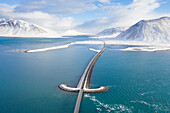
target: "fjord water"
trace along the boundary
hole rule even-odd
[[[170,57],[170,51],[154,52],[134,52],[116,51],[112,51],[106,50],[95,65],[93,73],[91,80],[91,86],[96,87],[100,85],[104,85],[109,87],[108,91],[104,93],[92,94],[87,94],[82,106],[82,113],[84,107],[88,111],[87,103],[92,101],[96,108],[100,112],[123,112],[146,113],[152,113],[156,112],[161,113],[170,112],[170,61],[169,63]]]
[[[89,40],[88,37],[82,37],[76,37],[61,39],[55,39],[11,38],[1,37],[0,40],[0,109],[2,113],[73,113],[77,97],[77,93],[71,93],[60,90],[57,86],[62,83],[64,83],[74,87],[77,83],[86,66],[90,60],[96,53],[88,50],[89,47],[93,47],[97,49],[101,49],[103,45],[73,45],[68,48],[58,50],[54,50],[45,52],[31,53],[16,52],[15,49],[24,50],[55,46],[67,44],[71,42],[83,40]],[[152,52],[134,52],[112,51],[106,50],[97,61],[92,74],[91,83],[91,87],[107,86],[109,89],[107,92],[90,94],[84,94],[80,110],[80,113],[92,113],[123,112],[146,113],[158,112],[159,113],[170,112],[170,51]],[[127,46],[117,45],[112,45],[107,48],[124,48]]]

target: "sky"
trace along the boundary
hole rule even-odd
[[[165,16],[170,16],[170,0],[0,0],[0,18],[20,19],[28,22],[36,24],[40,26],[57,32],[62,33],[68,30],[74,30],[85,33],[94,34],[103,30],[107,28],[130,26],[143,19],[152,19],[159,18]]]

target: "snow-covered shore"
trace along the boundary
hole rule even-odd
[[[142,46],[140,47],[129,47],[122,49],[110,49],[108,50],[113,50],[128,51],[145,51],[152,52],[166,50],[170,50],[170,44],[153,43],[144,42],[140,41],[124,41],[112,40],[108,40],[104,42],[108,45],[127,45]],[[36,52],[40,52],[52,50],[58,49],[67,48],[71,45],[82,44],[92,44],[96,45],[94,44],[98,45],[103,44],[103,41],[97,40],[90,40],[86,41],[79,41],[73,42],[69,44],[58,46],[51,47],[47,48],[43,48],[30,50],[25,51],[25,52],[30,53]],[[95,49],[90,48],[88,49],[94,51],[98,52],[101,50],[97,50]]]
[[[40,52],[52,50],[60,49],[64,48],[68,48],[71,44],[65,44],[67,45],[55,46],[56,47],[43,48],[39,49],[27,50],[24,52],[31,53],[36,52]]]
[[[102,50],[97,50],[93,48],[89,48],[89,50],[96,52],[100,52]]]
[[[165,50],[163,51],[168,50],[170,50],[170,46],[168,47],[154,46],[149,46],[147,47],[129,47],[122,49],[108,49],[110,50],[114,50],[127,51],[140,51],[151,52],[161,51]]]
[[[108,50],[113,50],[128,51],[142,51],[153,52],[157,51],[170,50],[170,44],[152,43],[145,42],[139,41],[124,41],[112,40],[109,40],[105,41],[107,45],[127,45],[142,46],[140,47],[129,47],[122,49],[110,49]],[[100,41],[96,41],[92,40],[94,41],[90,40],[92,41],[84,41],[74,43],[76,44],[101,44],[101,43]]]

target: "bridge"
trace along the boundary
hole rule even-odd
[[[107,90],[108,88],[104,86],[98,87],[100,88],[91,89],[90,86],[91,75],[93,70],[93,68],[97,60],[102,53],[103,53],[106,48],[107,47],[105,42],[103,40],[104,46],[101,51],[96,54],[91,60],[84,71],[76,87],[75,88],[71,87],[67,86],[69,85],[63,84],[59,85],[59,88],[66,91],[71,92],[79,92],[77,99],[76,104],[74,111],[74,113],[78,113],[79,111],[80,106],[83,93],[94,93],[103,92]]]

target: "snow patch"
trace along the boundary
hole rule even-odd
[[[30,50],[24,51],[28,53],[40,52],[52,50],[60,49],[64,48],[68,48],[71,44],[68,44],[64,45],[52,47],[39,49]]]
[[[108,49],[110,50],[114,50],[127,51],[141,51],[152,52],[161,51],[170,50],[170,47],[166,47],[156,46],[150,46],[146,47],[128,47],[124,49]]]
[[[95,52],[100,52],[102,50],[98,50],[91,48],[88,49]]]
[[[90,40],[86,41],[78,41],[71,43],[74,44],[102,44],[103,46],[103,42],[98,40]]]
[[[85,33],[79,32],[75,30],[68,30],[62,34],[63,38],[65,36],[71,36],[84,35],[88,35]]]

